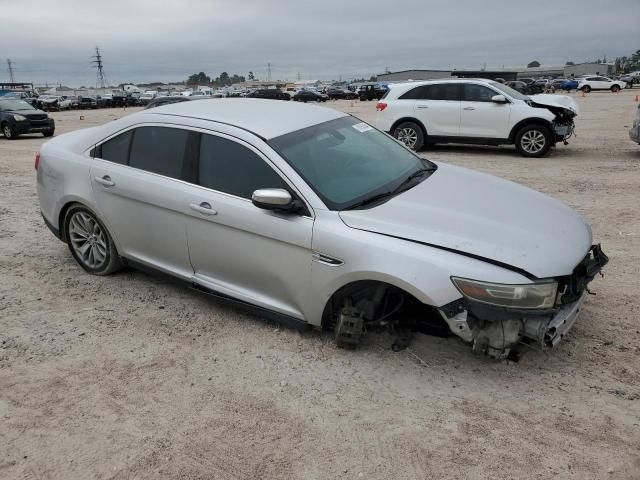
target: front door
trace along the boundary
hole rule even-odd
[[[295,318],[304,319],[302,306],[309,290],[312,255],[311,246],[313,219],[308,215],[278,213],[258,208],[250,201],[253,191],[260,188],[291,188],[256,149],[234,138],[216,134],[202,134],[200,142],[197,187],[192,191],[187,232],[190,257],[195,273],[195,282],[218,292]]]
[[[509,103],[496,103],[490,99],[499,93],[488,87],[480,84],[464,83],[462,92],[460,127],[460,137],[468,137],[498,139],[506,139],[509,135],[509,130],[510,112],[511,108]]]

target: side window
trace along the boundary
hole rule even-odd
[[[420,98],[420,92],[423,87],[416,87],[403,94],[398,98],[401,99],[412,99],[412,100]]]
[[[135,130],[131,147],[129,166],[173,178],[179,179],[183,177],[183,167],[189,132],[181,129],[158,127],[140,127]]]
[[[474,84],[463,84],[463,101],[478,102],[491,102],[491,97],[499,94],[489,88],[482,85]]]
[[[458,101],[460,100],[459,91],[459,84],[451,83],[443,83],[439,84],[433,84],[424,86],[420,93],[420,99],[431,100]]]
[[[262,188],[287,188],[286,184],[278,174],[256,154],[246,147],[234,141],[212,135],[203,134],[201,138],[198,176],[200,185],[215,190],[244,198],[250,199],[254,190]]]
[[[129,148],[132,135],[132,129],[105,142],[98,147],[95,156],[105,160],[120,164],[127,165],[128,161]]]

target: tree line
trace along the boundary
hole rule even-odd
[[[227,86],[243,82],[246,80],[244,76],[234,74],[230,76],[227,72],[222,72],[217,78],[211,78],[203,72],[195,73],[189,76],[185,83],[190,86],[201,85],[223,86]],[[253,81],[254,77],[252,72],[249,72],[249,79]]]

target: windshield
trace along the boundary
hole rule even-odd
[[[23,100],[15,99],[2,99],[0,102],[0,111],[16,111],[35,110],[35,108],[30,104]]]
[[[529,97],[508,86],[498,82],[490,82],[491,86],[501,91],[506,94],[512,98],[525,101],[529,100]]]
[[[435,169],[435,165],[418,157],[387,135],[353,117],[343,117],[277,137],[269,142],[283,157],[305,180],[331,210],[344,210],[361,203],[368,198],[391,192],[406,181],[409,176],[425,168]]]

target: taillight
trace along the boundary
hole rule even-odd
[[[387,107],[387,103],[383,102],[378,102],[376,106],[376,110],[378,111],[382,111]]]
[[[38,168],[40,160],[40,152],[37,152],[35,158],[35,170],[38,170]]]

